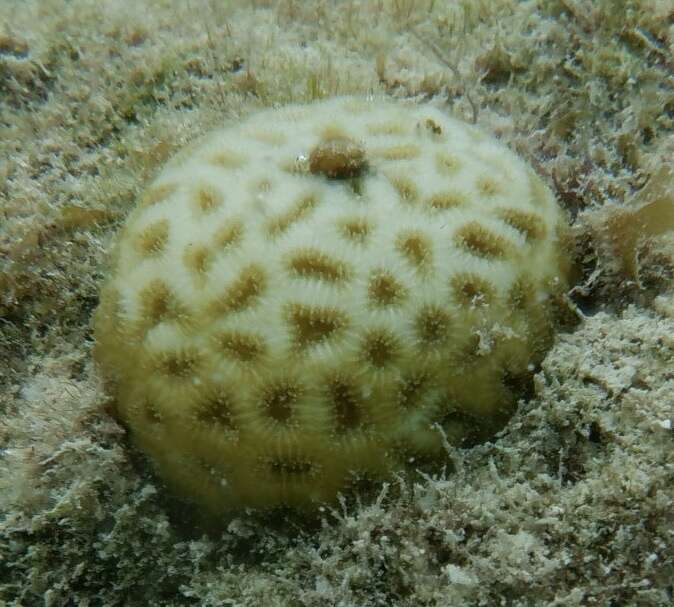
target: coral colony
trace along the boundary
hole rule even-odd
[[[527,165],[496,140],[430,106],[374,99],[336,98],[327,101],[264,111],[218,132],[173,160],[148,188],[117,240],[111,276],[103,291],[95,322],[97,361],[115,399],[115,413],[172,488],[215,515],[244,507],[267,508],[282,505],[305,509],[329,500],[358,480],[384,478],[410,460],[443,458],[443,436],[458,446],[486,438],[507,420],[533,371],[551,344],[561,294],[566,290],[569,268],[564,248],[566,220],[549,190]]]

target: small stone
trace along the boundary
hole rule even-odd
[[[310,172],[315,175],[321,174],[331,179],[343,179],[356,177],[362,174],[367,166],[364,148],[353,141],[342,139],[334,139],[320,143],[310,152]]]

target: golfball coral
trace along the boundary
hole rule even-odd
[[[245,507],[311,507],[361,479],[379,479],[409,461],[442,457],[442,430],[452,444],[466,444],[486,437],[505,422],[536,364],[551,344],[558,301],[567,287],[568,265],[563,247],[565,220],[551,193],[533,171],[505,147],[472,126],[453,119],[431,106],[372,99],[337,98],[323,102],[264,111],[221,131],[179,156],[151,183],[117,239],[112,271],[95,318],[96,358],[113,396],[115,413],[170,486],[214,514]]]

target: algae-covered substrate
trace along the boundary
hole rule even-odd
[[[0,605],[396,606],[503,605],[513,606],[670,605],[674,570],[674,209],[674,11],[667,0],[344,0],[168,1],[7,0],[0,4]],[[168,493],[107,411],[110,403],[92,360],[92,322],[114,235],[129,214],[142,187],[174,153],[215,128],[265,107],[348,94],[431,101],[494,135],[526,159],[553,190],[572,222],[575,287],[566,295],[567,319],[509,423],[492,441],[468,448],[447,447],[446,465],[415,467],[384,484],[359,488],[309,521],[288,511],[266,516],[244,512],[217,528]]]

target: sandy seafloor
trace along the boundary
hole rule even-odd
[[[0,4],[0,606],[218,605],[317,606],[662,606],[672,604],[674,564],[674,298],[672,294],[673,227],[674,9],[668,0],[333,0],[210,0],[3,0]],[[451,450],[446,471],[408,471],[371,495],[352,495],[333,508],[324,508],[312,526],[291,515],[268,520],[243,512],[217,533],[194,528],[185,509],[170,501],[141,458],[131,452],[122,429],[103,412],[106,399],[91,358],[91,320],[112,240],[143,185],[174,152],[214,128],[263,107],[350,93],[440,101],[450,114],[476,123],[525,157],[555,192],[573,224],[579,279],[568,298],[576,323],[560,331],[517,414],[495,439],[476,448]]]

